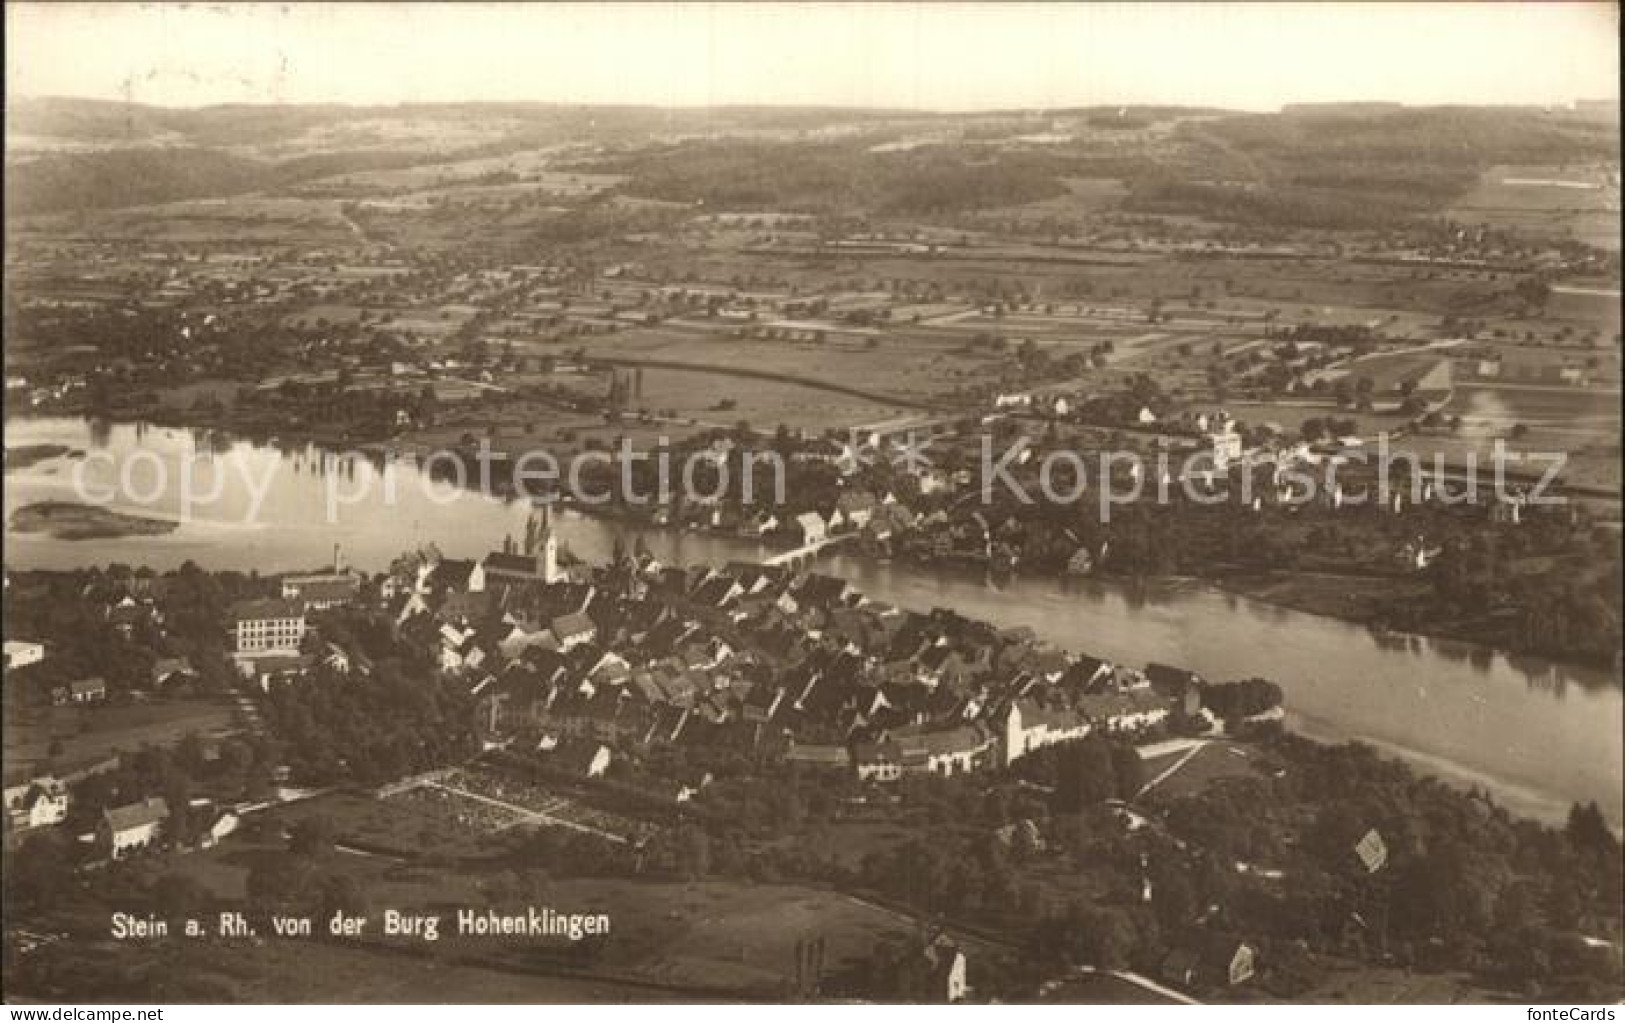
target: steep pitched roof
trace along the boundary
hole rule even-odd
[[[127,831],[163,821],[169,817],[169,810],[166,800],[160,797],[150,797],[143,801],[105,810],[104,816],[109,828],[115,832]]]

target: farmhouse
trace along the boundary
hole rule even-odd
[[[60,686],[52,690],[52,702],[57,705],[102,703],[107,699],[106,681],[98,676],[86,679],[72,681],[64,686]]]
[[[98,837],[103,847],[114,860],[149,847],[157,840],[170,814],[167,803],[162,797],[152,797],[142,801],[105,810],[98,831]]]
[[[55,825],[66,819],[70,799],[67,787],[61,780],[48,776],[41,776],[15,788],[8,788],[6,794],[6,812],[11,829],[18,831]]]

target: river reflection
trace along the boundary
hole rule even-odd
[[[1465,643],[1390,633],[1268,605],[1187,580],[1157,580],[1128,585],[1076,578],[1001,577],[960,567],[883,563],[837,554],[820,560],[819,570],[848,577],[872,598],[915,610],[941,606],[1006,627],[1025,625],[1046,642],[1131,664],[1157,661],[1190,667],[1215,680],[1263,676],[1283,685],[1293,727],[1327,739],[1361,738],[1450,781],[1487,787],[1514,811],[1560,821],[1573,800],[1596,800],[1618,824],[1622,789],[1621,688],[1614,672],[1502,653]],[[222,483],[218,498],[197,506],[173,533],[162,536],[71,542],[6,534],[5,558],[8,568],[89,566],[117,562],[169,570],[190,559],[205,567],[277,572],[323,565],[338,542],[352,564],[377,572],[401,551],[433,542],[451,557],[481,557],[524,529],[525,505],[430,482],[413,462],[337,455],[304,445],[255,443],[202,431],[53,419],[8,422],[6,445],[53,443],[106,453],[91,482],[107,482],[134,458],[174,465],[206,450]],[[566,512],[558,522],[563,545],[586,561],[607,561],[618,539],[630,547],[639,540],[668,564],[760,559],[769,549],[757,542],[715,535],[649,530]],[[74,500],[69,460],[55,460],[7,475],[5,513],[37,500]],[[114,504],[121,510],[173,518],[181,512],[178,495],[165,492],[148,505]],[[364,483],[393,482],[396,500],[385,505],[379,486],[359,497]]]

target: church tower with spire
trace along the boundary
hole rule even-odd
[[[540,503],[533,506],[526,525],[525,540],[525,554],[536,559],[538,575],[547,583],[557,582],[562,576],[558,566],[558,542],[553,528],[550,503]]]

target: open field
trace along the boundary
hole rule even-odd
[[[607,337],[583,338],[577,343],[588,357],[608,357],[629,363],[644,360],[709,367],[738,367],[859,389],[912,402],[931,402],[954,387],[985,377],[985,358],[954,350],[954,346],[907,339],[886,338],[873,346],[829,341],[824,344],[737,337],[725,327],[675,324],[634,330]]]
[[[1017,206],[997,208],[983,212],[980,216],[990,221],[1013,220],[1017,222],[1074,221],[1087,222],[1089,218],[1116,209],[1128,192],[1123,182],[1115,179],[1095,178],[1065,178],[1062,182],[1066,189],[1066,194]]]
[[[638,976],[676,983],[700,977],[717,986],[771,990],[793,978],[796,942],[817,937],[826,939],[826,964],[836,970],[846,960],[866,956],[876,941],[912,934],[915,925],[891,911],[871,906],[835,892],[784,885],[757,885],[718,881],[680,883],[579,880],[559,883],[549,897],[556,905],[609,914],[613,926],[611,957],[634,967]]]
[[[490,842],[488,833],[442,809],[398,800],[380,800],[363,793],[336,792],[275,809],[268,818],[281,827],[291,827],[299,821],[320,815],[334,821],[337,840],[370,851],[401,856],[452,859],[490,855],[498,846]]]
[[[107,941],[85,945],[81,954],[54,946],[41,955],[63,966],[82,982],[60,993],[82,1002],[144,1002],[160,1000],[238,1004],[455,1004],[605,1004],[646,1002],[655,997],[664,1002],[713,1002],[717,996],[636,986],[610,980],[546,975],[542,972],[459,964],[372,946],[358,947],[328,942],[255,940],[214,943],[170,941],[138,946]],[[43,997],[57,992],[27,988],[10,993]],[[115,963],[124,968],[107,977],[100,972]]]
[[[156,700],[149,703],[94,707],[6,708],[4,724],[4,758],[8,770],[29,768],[49,759],[70,763],[96,759],[117,751],[134,752],[147,745],[171,744],[190,733],[205,735],[229,729],[233,722],[233,710],[230,701],[178,700]],[[54,759],[49,752],[52,741],[62,742],[62,752]]]
[[[1391,967],[1368,966],[1341,960],[1323,960],[1329,972],[1323,980],[1299,998],[1317,1003],[1334,1004],[1431,1004],[1438,1005],[1483,1003],[1487,1001],[1514,1004],[1526,1000],[1514,994],[1489,991],[1462,973],[1428,973]]]
[[[1599,165],[1509,165],[1493,167],[1483,174],[1478,184],[1446,211],[1456,221],[1568,237],[1617,252],[1620,247],[1620,193],[1618,169]]]
[[[800,886],[728,881],[669,881],[551,877],[508,859],[461,860],[454,864],[405,864],[388,857],[338,850],[324,856],[323,867],[349,876],[374,906],[441,917],[439,941],[428,944],[382,935],[376,920],[364,938],[383,947],[353,954],[373,956],[404,948],[427,967],[449,962],[532,968],[536,951],[562,949],[557,939],[494,938],[456,933],[456,911],[523,913],[528,906],[547,907],[560,913],[604,914],[611,928],[588,969],[612,984],[616,979],[677,988],[699,985],[711,990],[777,996],[794,975],[797,943],[814,937],[825,940],[828,973],[868,955],[878,940],[911,937],[917,926],[909,917],[834,891]],[[226,905],[246,899],[248,872],[283,855],[276,828],[258,823],[211,850],[185,857],[186,872]],[[256,978],[306,945],[261,935],[259,943],[237,950]],[[342,807],[327,796],[298,805],[331,814]],[[141,869],[157,872],[166,868],[161,861],[148,861]],[[349,804],[344,804],[340,827],[350,828]],[[288,823],[287,807],[273,811],[279,824]]]
[[[1204,743],[1193,752],[1184,751],[1162,755],[1143,762],[1144,777],[1148,783],[1166,774],[1145,796],[1153,801],[1166,801],[1199,794],[1214,782],[1231,778],[1258,778],[1265,769],[1260,747],[1220,739]]]
[[[494,177],[516,178],[551,196],[581,198],[615,187],[626,180],[624,176],[560,171],[552,169],[559,152],[556,148],[516,152],[504,155],[439,163],[428,163],[406,168],[350,173],[315,180],[302,186],[302,191],[327,192],[337,189],[359,195],[375,192],[414,193],[484,184]]]
[[[730,426],[742,420],[758,428],[769,429],[781,423],[793,429],[805,429],[815,432],[829,427],[877,420],[902,413],[900,408],[791,385],[765,381],[742,382],[739,378],[689,371],[654,368],[643,371],[643,389],[632,397],[633,406],[663,414],[668,410],[679,416]]]
[[[293,243],[331,245],[354,242],[354,235],[341,216],[336,202],[330,200],[246,195],[223,199],[204,199],[133,207],[109,212],[97,218],[94,226],[84,225],[85,236],[104,242],[125,241],[152,243],[220,244],[249,248],[263,244]],[[82,218],[53,214],[29,218],[19,229],[24,232],[41,232],[56,237],[75,237],[80,233]]]

